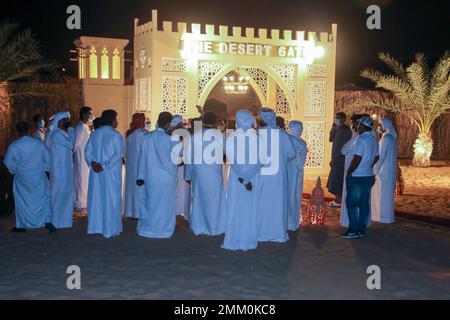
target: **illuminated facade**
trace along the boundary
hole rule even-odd
[[[304,140],[308,143],[307,174],[316,176],[328,172],[331,149],[327,136],[333,122],[337,25],[332,25],[332,33],[298,32],[261,29],[208,25],[162,22],[162,30],[158,29],[157,10],[152,10],[152,21],[142,24],[135,18],[134,31],[133,86],[124,86],[123,50],[128,40],[82,37],[76,43],[81,51],[79,62],[80,78],[82,78],[85,103],[92,106],[97,113],[107,107],[115,107],[119,113],[120,130],[125,130],[131,120],[131,114],[138,111],[147,113],[154,125],[160,111],[168,111],[189,118],[198,117],[197,106],[204,104],[214,86],[230,72],[236,70],[247,79],[256,93],[262,105],[271,107],[287,120],[298,119],[304,123]]]

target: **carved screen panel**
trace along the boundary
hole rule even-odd
[[[162,77],[162,111],[167,111],[173,113],[171,114],[187,115],[187,82],[186,78],[182,77]]]
[[[306,160],[305,167],[310,168],[324,168],[325,152],[325,121],[304,121],[304,129],[302,137],[307,145],[308,152]]]

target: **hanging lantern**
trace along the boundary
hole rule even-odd
[[[321,181],[320,177],[318,177],[316,185],[312,192],[311,197],[306,209],[306,213],[303,220],[305,224],[320,225],[324,225],[328,209],[324,199],[324,191],[321,185]]]

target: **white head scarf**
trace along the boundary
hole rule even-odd
[[[302,134],[303,130],[303,125],[301,121],[293,120],[289,122],[289,130],[290,134],[298,138],[300,138]]]
[[[183,121],[183,117],[180,115],[174,115],[172,120],[170,124],[171,127],[174,128],[178,125]]]
[[[54,130],[53,129],[58,127],[58,125],[59,121],[63,119],[68,118],[70,119],[70,113],[66,111],[67,112],[60,112],[50,118],[50,119],[52,122],[50,126],[49,125],[50,130]]]
[[[241,110],[237,112],[236,117],[236,122],[237,128],[240,128],[244,130],[250,129],[252,126],[256,126],[256,122],[251,112],[247,110]]]
[[[278,128],[276,121],[276,115],[274,111],[269,108],[262,108],[259,113],[260,116],[262,120],[266,123],[269,128],[273,128],[274,129]]]
[[[398,134],[395,129],[393,123],[390,119],[386,118],[380,120],[380,123],[385,131],[393,136],[396,141],[398,138]]]

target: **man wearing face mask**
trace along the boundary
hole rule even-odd
[[[74,187],[73,166],[73,152],[74,142],[68,132],[71,125],[69,112],[60,112],[55,116],[53,120],[55,127],[52,131],[51,136],[50,152],[51,162],[50,178],[51,196],[51,200],[53,216],[52,221],[53,225],[57,228],[68,228],[72,227],[73,217],[73,191]]]
[[[93,125],[94,118],[90,107],[84,106],[80,110],[79,114],[80,120],[75,129],[74,161],[74,203],[75,211],[85,211],[87,208],[87,198],[89,174],[89,167],[85,160],[84,155],[85,148],[91,134],[90,126]]]
[[[354,114],[351,118],[352,126],[351,128],[353,136],[342,148],[341,154],[345,156],[344,177],[347,173],[347,171],[353,158],[353,149],[354,143],[358,135],[358,131],[359,119],[365,116],[370,116],[366,114]],[[346,183],[344,178],[341,206],[340,215],[340,222],[342,226],[347,227],[349,225],[347,208],[345,203],[346,199]]]
[[[345,157],[341,153],[343,146],[351,139],[352,135],[351,129],[346,124],[346,114],[342,112],[338,112],[336,115],[333,126],[330,132],[330,137],[329,141],[332,142],[332,152],[330,166],[331,167],[327,183],[327,187],[330,193],[335,194],[335,200],[329,203],[330,206],[335,207],[340,207],[343,188],[344,178]]]
[[[357,238],[364,236],[370,219],[370,198],[371,190],[375,182],[375,179],[373,167],[377,162],[379,158],[379,150],[377,141],[373,133],[373,121],[370,117],[366,116],[359,119],[358,134],[359,134],[354,143],[353,150],[353,157],[346,175],[346,187],[347,191],[346,204],[348,212],[349,224],[349,228],[342,236],[347,239]]]
[[[45,128],[45,122],[43,116],[40,114],[38,114],[33,116],[33,122],[35,126],[35,130],[33,134],[33,137],[38,139],[42,141],[44,141],[46,129]]]

